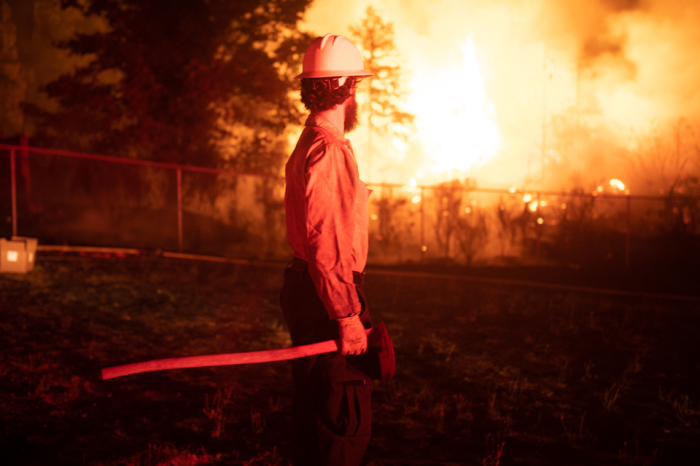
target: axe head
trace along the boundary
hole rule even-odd
[[[383,381],[387,381],[394,377],[396,365],[393,345],[386,327],[382,321],[377,326],[373,327],[368,336],[368,349],[366,354],[360,356],[362,369],[366,374],[377,380]]]

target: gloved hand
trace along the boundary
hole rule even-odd
[[[365,329],[360,319],[359,315],[338,319],[340,335],[340,353],[343,355],[358,355],[366,352],[368,344]]]

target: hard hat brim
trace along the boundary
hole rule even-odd
[[[341,77],[345,76],[350,77],[350,76],[359,77],[370,77],[374,75],[364,70],[315,70],[311,71],[303,72],[295,77],[294,79],[317,78],[322,78]]]

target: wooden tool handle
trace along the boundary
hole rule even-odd
[[[102,379],[106,380],[127,375],[173,369],[249,364],[293,359],[333,352],[339,349],[339,340],[329,340],[323,342],[287,348],[243,353],[233,353],[161,359],[111,367],[102,369]],[[366,329],[366,333],[370,333],[371,329]]]

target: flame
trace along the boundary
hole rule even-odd
[[[494,106],[485,91],[485,80],[480,69],[472,39],[470,35],[461,45],[462,60],[461,67],[453,66],[449,68],[436,71],[426,71],[414,78],[410,84],[412,91],[408,99],[407,108],[416,115],[417,136],[425,149],[433,172],[444,173],[455,170],[466,171],[482,164],[496,155],[501,148],[501,137],[495,115]]]
[[[405,109],[418,117],[409,139],[374,138],[373,177],[380,175],[379,157],[395,155],[380,174],[397,183],[405,183],[409,172],[426,184],[435,184],[445,171],[475,167],[492,156],[496,159],[469,176],[492,185],[523,185],[541,165],[527,154],[531,151],[542,158],[542,189],[559,189],[567,178],[587,167],[581,181],[587,187],[613,169],[621,169],[609,158],[597,159],[601,151],[616,152],[620,147],[635,155],[641,140],[635,135],[652,137],[653,121],[662,126],[683,116],[695,123],[700,113],[698,87],[700,66],[696,66],[700,1],[678,0],[568,2],[549,0],[522,2],[454,1],[422,2],[317,0],[304,13],[302,29],[322,35],[328,32],[344,33],[359,45],[347,27],[359,25],[366,5],[371,4],[384,20],[394,25],[396,47],[410,81],[401,83],[401,89],[409,91]],[[362,126],[350,136],[362,158],[367,129]],[[609,178],[603,178],[605,191],[623,195],[623,190],[608,185]],[[425,180],[419,174],[422,168],[428,175]],[[567,164],[558,164],[566,156]]]
[[[616,188],[621,191],[625,191],[625,184],[621,181],[617,179],[611,179],[609,182],[610,186]]]
[[[421,202],[422,198],[420,194],[421,188],[418,187],[416,179],[417,178],[411,177],[408,185],[404,185],[401,189],[403,192],[408,194],[411,199],[412,203],[416,204]]]

